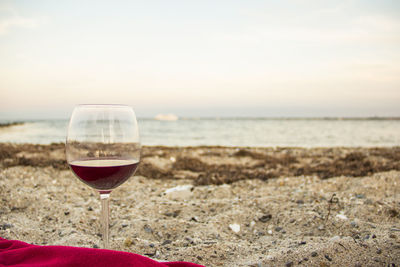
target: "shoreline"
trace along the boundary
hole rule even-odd
[[[126,182],[111,193],[110,212],[111,249],[136,253],[161,261],[183,260],[210,266],[386,266],[400,262],[400,185],[399,181],[400,147],[386,148],[252,148],[210,147],[144,147],[138,172]],[[79,181],[65,165],[64,144],[42,145],[25,144],[21,145],[0,143],[0,237],[41,245],[65,245],[97,248],[101,246],[100,229],[100,202],[97,192]],[[304,174],[297,174],[302,167]]]

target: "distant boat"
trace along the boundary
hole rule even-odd
[[[154,118],[155,120],[166,121],[174,121],[178,120],[178,116],[177,116],[174,114],[157,114]]]

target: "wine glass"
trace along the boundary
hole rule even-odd
[[[67,161],[72,171],[81,181],[95,189],[99,192],[101,201],[101,212],[103,247],[109,249],[109,197],[112,190],[125,182],[128,178],[134,174],[139,164],[141,147],[139,139],[138,127],[134,111],[131,107],[123,105],[90,104],[88,105],[78,105],[74,109],[69,123],[66,144],[66,155]]]

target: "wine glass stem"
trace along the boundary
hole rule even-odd
[[[105,249],[109,249],[109,198],[110,194],[108,193],[100,193],[101,205],[101,220],[102,228],[103,248]]]

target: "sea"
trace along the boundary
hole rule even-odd
[[[229,146],[252,147],[383,147],[400,146],[400,119],[396,118],[391,119],[373,118],[180,118],[174,121],[166,121],[149,118],[139,118],[138,121],[141,143],[150,146],[160,145],[165,146]],[[14,126],[0,128],[0,142],[47,144],[65,142],[68,124],[68,120],[30,120]]]

